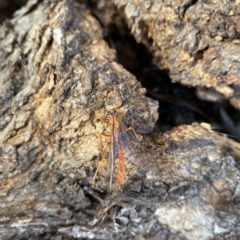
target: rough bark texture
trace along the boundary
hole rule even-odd
[[[224,1],[201,0],[199,1],[186,0],[182,1],[159,1],[151,0],[147,1],[131,0],[111,0],[112,4],[105,0],[98,1],[98,9],[102,11],[106,23],[115,21],[117,25],[121,24],[120,18],[113,18],[119,15],[125,16],[126,21],[130,29],[136,40],[145,44],[155,57],[155,62],[159,67],[168,69],[171,77],[174,82],[179,82],[185,85],[197,87],[198,93],[201,98],[212,100],[212,91],[219,93],[217,100],[224,98],[229,99],[232,105],[240,109],[239,87],[240,81],[240,2],[228,0]],[[115,13],[116,9],[111,6],[117,7],[118,14]],[[211,91],[209,95],[209,87]]]
[[[0,30],[0,66],[1,70],[0,111],[0,239],[7,239],[172,239],[239,239],[240,235],[239,227],[240,172],[239,168],[240,150],[239,144],[218,135],[204,125],[181,126],[164,135],[150,134],[157,116],[157,104],[143,96],[144,92],[133,76],[114,61],[115,54],[102,39],[102,31],[99,24],[84,4],[79,4],[72,1],[43,1],[31,0],[27,5],[15,14],[14,18],[4,23]],[[92,186],[91,182],[101,154],[100,135],[107,127],[100,119],[106,115],[108,110],[115,110],[120,113],[129,110],[125,118],[126,123],[143,136],[143,147],[148,154],[139,153],[139,159],[149,163],[141,169],[127,162],[125,184],[122,188],[115,185],[112,193],[107,192],[108,183],[103,168],[98,176],[96,186]],[[160,54],[170,54],[171,50],[162,49]]]

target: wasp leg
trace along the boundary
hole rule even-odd
[[[100,168],[107,165],[106,162],[106,156],[109,151],[109,147],[110,143],[109,141],[106,145],[107,145],[104,150],[103,155],[102,153],[102,157],[98,164],[98,166],[94,175],[92,183],[93,185],[95,184],[95,180],[98,172]]]

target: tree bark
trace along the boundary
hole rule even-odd
[[[17,12],[12,19],[7,21],[0,28],[0,66],[1,70],[0,109],[0,239],[174,239],[223,239],[229,237],[237,240],[240,236],[239,216],[240,180],[239,162],[240,150],[239,144],[215,133],[205,124],[200,125],[182,126],[162,135],[152,131],[157,117],[157,103],[144,96],[145,91],[131,74],[115,62],[115,53],[104,41],[101,27],[85,4],[68,0],[58,1],[50,1],[30,0],[27,5]],[[100,120],[109,112],[126,113],[124,120],[126,125],[133,128],[142,139],[140,147],[136,152],[137,161],[146,163],[140,168],[126,160],[125,184],[121,186],[115,184],[111,192],[108,191],[108,180],[105,168],[101,168],[95,184],[91,183],[104,147],[101,143],[100,134],[109,130],[108,125]],[[172,50],[161,48],[161,53],[167,65]],[[186,69],[186,63],[173,61],[173,66],[168,68],[177,70],[177,64],[182,65],[182,69]],[[194,73],[194,63],[188,72]],[[211,71],[204,70],[208,76]],[[179,79],[184,80],[181,72]]]
[[[124,18],[136,40],[145,44],[154,56],[154,61],[157,66],[162,69],[167,69],[172,80],[191,87],[196,87],[199,97],[208,100],[212,100],[211,95],[218,93],[218,101],[222,100],[222,98],[229,99],[232,105],[240,110],[240,100],[238,87],[240,83],[240,38],[240,6],[239,1],[233,1],[229,0],[223,1],[194,1],[190,0],[178,1],[159,1],[151,0],[147,1],[129,0],[112,0],[110,5],[107,0],[101,0],[97,2],[97,7],[102,13],[103,21],[107,24],[111,22],[121,25],[120,17],[113,17],[121,14]]]

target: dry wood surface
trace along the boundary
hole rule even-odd
[[[236,87],[239,81],[240,71],[239,22],[240,14],[239,1],[182,1],[95,1],[95,8],[90,7],[88,1],[58,0],[31,0],[0,26],[0,232],[0,239],[186,239],[240,239],[240,144],[213,131],[207,123],[180,126],[164,133],[158,133],[153,129],[157,118],[158,102],[144,96],[146,91],[131,73],[117,62],[116,52],[110,48],[104,39],[103,25],[111,21],[121,25],[116,16],[124,17],[135,38],[146,45],[152,52],[156,63],[168,69],[172,79],[186,85],[197,86],[204,92],[205,87],[211,88],[230,100],[236,108],[240,106]],[[109,191],[109,180],[104,167],[100,169],[94,185],[92,181],[104,148],[100,138],[102,132],[109,132],[108,125],[102,121],[112,110],[120,114],[125,112],[124,123],[127,128],[133,128],[141,141],[135,153],[136,162],[143,162],[142,166],[126,159],[124,184],[120,186],[115,183],[116,174],[114,174],[113,190]]]

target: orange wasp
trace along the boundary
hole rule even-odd
[[[109,188],[111,189],[112,187],[115,160],[118,154],[119,166],[117,178],[116,182],[118,185],[122,185],[124,181],[125,168],[124,163],[124,156],[130,155],[131,149],[130,144],[136,146],[139,141],[135,132],[132,128],[127,128],[122,124],[122,119],[125,113],[118,115],[115,113],[109,113],[109,119],[102,118],[102,121],[109,125],[111,131],[108,133],[103,132],[100,137],[104,136],[110,138],[110,140],[107,144],[107,146],[104,150],[100,161],[97,169],[94,176],[93,180],[93,184],[94,184],[96,176],[100,167],[105,165],[105,161],[108,153],[108,172],[110,176]],[[131,141],[130,135],[126,133],[130,130],[135,136],[136,141]]]

